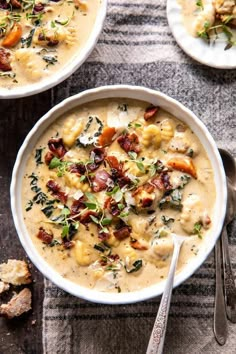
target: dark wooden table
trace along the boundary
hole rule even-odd
[[[21,99],[7,100],[2,100],[0,106],[0,210],[0,259],[1,263],[9,258],[16,259],[27,259],[26,255],[20,243],[14,226],[10,208],[10,197],[9,192],[12,170],[18,150],[26,135],[38,119],[52,107],[52,92],[48,91],[38,95]],[[31,286],[33,297],[33,310],[19,318],[8,320],[0,317],[0,354],[20,354],[22,353],[33,354],[42,353],[42,334],[41,330],[42,326],[41,320],[42,316],[43,286],[43,278],[31,263],[31,268],[34,281]],[[12,294],[1,295],[1,303],[7,300]]]

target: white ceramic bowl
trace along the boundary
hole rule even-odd
[[[30,259],[41,272],[46,277],[58,286],[71,294],[94,302],[112,304],[122,304],[136,302],[157,296],[163,292],[165,281],[141,290],[129,293],[106,293],[97,291],[82,287],[64,278],[50,266],[38,253],[24,224],[21,199],[22,181],[28,157],[43,132],[60,116],[69,110],[79,105],[92,101],[105,98],[122,97],[143,100],[152,104],[160,106],[180,119],[188,124],[201,141],[210,159],[215,174],[216,194],[216,201],[213,212],[212,228],[208,240],[204,244],[204,249],[192,261],[188,267],[175,276],[174,286],[177,286],[191,276],[204,261],[213,248],[220,233],[222,227],[226,209],[227,190],[226,189],[226,179],[221,159],[216,145],[212,137],[205,126],[191,111],[175,100],[157,91],[141,87],[116,85],[118,86],[107,86],[85,91],[65,100],[53,108],[45,115],[40,119],[27,136],[19,151],[13,171],[11,186],[11,205],[14,222],[21,242]]]
[[[106,16],[107,8],[107,0],[101,0],[100,7],[96,19],[95,23],[88,39],[85,45],[81,50],[78,55],[74,54],[70,61],[55,73],[45,78],[40,81],[20,87],[10,89],[7,89],[0,87],[0,99],[9,99],[30,96],[47,90],[57,85],[66,79],[76,71],[84,62],[88,57],[94,48],[98,40],[100,33],[101,33]]]
[[[210,44],[200,38],[194,37],[187,31],[184,25],[182,18],[182,10],[181,6],[177,0],[167,0],[167,17],[169,26],[176,41],[183,51],[191,57],[201,63],[211,67],[225,69],[232,69],[236,68],[236,47],[232,47],[232,48],[228,50],[224,50],[226,43],[226,37],[223,36]]]

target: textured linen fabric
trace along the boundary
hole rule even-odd
[[[126,84],[141,85],[159,90],[177,99],[193,111],[207,126],[219,146],[230,150],[236,157],[236,120],[234,110],[236,98],[236,71],[211,69],[192,60],[177,45],[168,26],[166,15],[166,0],[108,0],[108,12],[104,28],[97,45],[92,54],[79,70],[66,81],[52,90],[52,105],[56,104],[65,98],[89,88],[110,84]],[[125,306],[98,305],[73,297],[58,288],[45,279],[45,290],[43,320],[43,338],[44,354],[73,354],[77,353],[88,354],[140,354],[145,352],[159,304],[160,298]],[[166,354],[216,354],[220,353],[229,354],[236,354],[236,325],[229,324],[229,335],[227,343],[223,348],[216,343],[213,334],[213,321],[215,278],[214,258],[212,254],[208,259],[190,279],[174,290],[172,299],[164,352]],[[236,273],[236,222],[230,228],[230,248],[234,269]]]

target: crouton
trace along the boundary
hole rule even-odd
[[[19,293],[12,297],[12,299],[6,304],[2,304],[0,307],[0,316],[3,316],[9,319],[19,316],[25,312],[29,311],[31,308],[31,301],[32,297],[31,292],[28,288],[25,288]]]
[[[25,261],[13,260],[8,260],[8,262],[6,263],[0,264],[0,279],[4,282],[9,283],[14,285],[18,285],[27,284],[31,283],[31,275],[29,271],[27,263]]]
[[[9,284],[4,282],[0,281],[0,294],[1,294],[6,291],[9,290],[10,286]]]

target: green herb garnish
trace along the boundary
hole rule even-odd
[[[193,234],[195,234],[200,238],[202,238],[202,233],[201,231],[202,227],[202,223],[198,222],[197,221],[194,225]]]
[[[143,264],[142,265],[142,260],[140,259],[136,261],[133,263],[133,264],[131,269],[128,269],[125,265],[124,267],[127,273],[131,273],[136,272],[140,269],[141,269],[141,268]]]
[[[36,149],[35,154],[35,158],[36,166],[41,165],[39,164],[43,164],[42,159],[42,154],[43,148],[38,148],[40,149]]]

